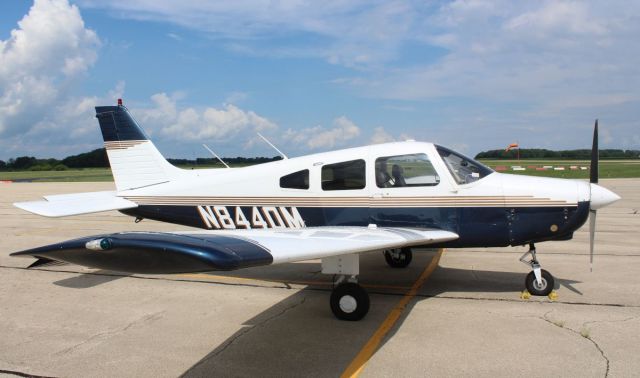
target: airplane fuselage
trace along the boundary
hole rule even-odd
[[[589,212],[590,184],[577,180],[567,180],[504,174],[494,172],[474,161],[463,157],[463,165],[455,167],[454,152],[432,144],[410,141],[368,146],[306,156],[243,168],[183,171],[184,179],[136,189],[120,191],[119,195],[138,204],[137,208],[122,210],[127,215],[212,230],[221,229],[292,228],[322,226],[366,226],[372,224],[381,227],[435,228],[457,233],[460,238],[440,245],[450,247],[479,247],[518,245],[547,240],[567,240],[587,220]],[[380,183],[381,161],[394,165],[404,165],[403,175],[408,178],[404,185]],[[325,166],[341,166],[346,162],[351,165],[345,171],[353,176],[339,177],[340,172],[326,172]],[[300,173],[305,178],[288,184],[283,178]],[[469,169],[465,177],[461,171],[477,163],[479,168]]]

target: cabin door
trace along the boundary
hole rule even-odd
[[[443,184],[440,183],[440,176],[433,166],[426,153],[410,153],[400,155],[378,156],[371,159],[374,167],[371,181],[370,222],[382,227],[429,227],[442,228],[442,222],[451,222],[451,217],[455,218],[455,209],[442,207],[443,201],[441,194]]]

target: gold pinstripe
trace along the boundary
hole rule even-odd
[[[127,149],[143,143],[148,142],[147,140],[128,140],[126,141],[106,141],[105,140],[104,145],[107,150],[116,150]]]
[[[534,207],[538,206],[553,207],[577,206],[577,203],[560,200],[554,200],[547,198],[536,198],[532,196],[512,196],[508,197],[496,196],[435,197],[385,197],[381,198],[361,197],[220,197],[156,196],[129,196],[125,198],[139,204],[148,205],[187,205],[196,206],[200,205],[241,206],[288,206],[311,207],[440,207]]]

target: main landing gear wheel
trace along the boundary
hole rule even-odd
[[[385,259],[388,265],[394,268],[404,268],[408,266],[412,260],[412,252],[410,248],[404,247],[406,248],[398,248],[386,250],[384,252]]]
[[[363,318],[368,312],[370,304],[369,297],[366,291],[358,284],[351,282],[346,282],[338,285],[332,292],[330,299],[331,310],[338,319],[352,321],[357,321]]]
[[[539,296],[545,296],[549,295],[552,291],[555,284],[553,276],[547,271],[541,268],[541,279],[539,283],[533,271],[526,276],[525,285],[527,289],[532,295]]]

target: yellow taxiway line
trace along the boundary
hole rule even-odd
[[[359,376],[366,364],[378,348],[383,339],[396,323],[409,302],[414,298],[419,289],[430,276],[436,268],[444,249],[440,249],[409,290],[396,305],[365,345],[342,373],[341,378],[354,378]]]

